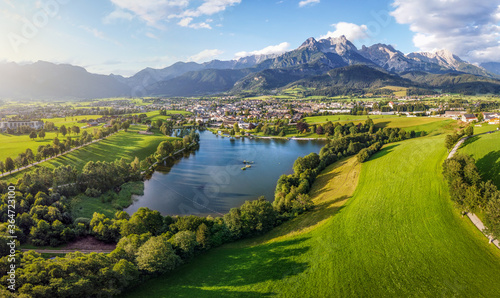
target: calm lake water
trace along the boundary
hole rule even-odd
[[[268,200],[273,201],[276,183],[280,175],[292,173],[293,162],[300,156],[304,156],[312,152],[319,153],[324,141],[275,140],[267,139],[236,139],[232,141],[226,137],[217,136],[208,131],[200,132],[200,148],[194,152],[187,154],[177,160],[169,160],[163,167],[158,167],[149,180],[145,181],[144,195],[134,197],[134,203],[124,210],[133,215],[141,206],[160,211],[164,215],[219,215],[227,213],[231,208],[240,206],[247,200],[252,200],[264,195]],[[253,162],[250,169],[242,170],[244,160]]]

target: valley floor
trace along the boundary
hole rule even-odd
[[[447,155],[443,135],[413,139],[388,145],[360,167],[353,158],[342,161],[328,168],[317,180],[312,192],[318,207],[315,211],[307,213],[261,237],[229,244],[211,251],[172,273],[152,280],[129,292],[128,297],[224,297],[228,296],[341,297],[461,296],[494,297],[500,293],[500,251],[486,241],[484,237],[466,217],[461,217],[451,203],[446,185],[441,174],[441,165]]]

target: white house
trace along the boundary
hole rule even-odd
[[[478,120],[476,116],[473,114],[463,114],[461,120],[464,122],[469,122],[476,121]]]
[[[44,126],[44,122],[40,120],[35,120],[33,121],[1,121],[0,124],[0,130],[12,129],[16,129],[22,126],[27,126],[33,129],[42,129]]]

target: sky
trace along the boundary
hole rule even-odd
[[[448,49],[465,60],[474,63],[494,61],[500,62],[500,0],[354,0],[348,1],[326,0],[0,0],[0,62],[28,63],[42,60],[57,63],[66,63],[85,67],[89,72],[130,76],[147,67],[162,68],[179,61],[207,62],[214,59],[229,60],[253,54],[274,54],[298,48],[309,36],[317,39],[344,35],[358,47],[380,43],[390,44],[404,53]]]

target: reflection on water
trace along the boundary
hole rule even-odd
[[[189,214],[200,215],[220,215],[228,212],[230,208],[237,207],[243,204],[247,200],[255,199],[264,194],[267,200],[272,200],[277,180],[281,174],[291,174],[293,163],[297,157],[306,155],[312,152],[318,153],[325,142],[319,141],[308,141],[257,139],[233,139],[217,136],[208,131],[200,133],[201,140],[199,149],[174,160],[170,159],[157,169],[145,184],[144,195],[134,197],[135,203],[124,210],[131,214],[141,207],[146,207],[160,211],[163,215],[185,215]],[[244,160],[252,162],[249,169],[241,170],[245,165]]]

